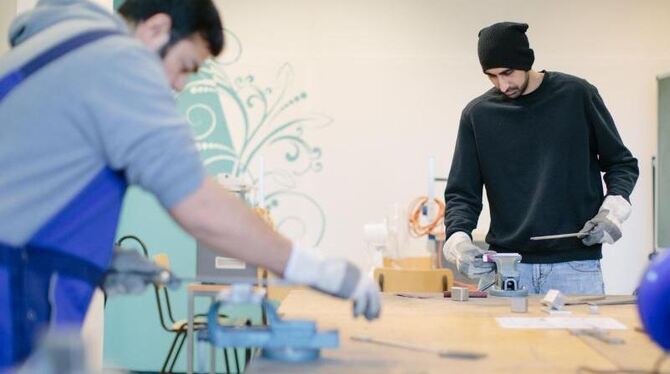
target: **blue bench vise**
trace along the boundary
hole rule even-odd
[[[219,324],[219,310],[222,306],[232,304],[224,300],[217,300],[210,307],[208,314],[208,328],[200,332],[198,339],[208,341],[214,346],[224,348],[260,348],[262,357],[270,359],[291,362],[302,362],[319,359],[321,348],[337,348],[339,344],[339,334],[337,330],[318,332],[314,321],[304,320],[282,320],[277,313],[276,307],[265,299],[259,302],[267,315],[267,326],[234,326]]]

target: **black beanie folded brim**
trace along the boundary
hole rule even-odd
[[[482,29],[479,33],[478,50],[478,55],[483,71],[494,68],[506,68],[527,71],[531,69],[534,61],[534,52],[529,47],[528,39],[525,33],[529,26],[525,23],[501,22]]]

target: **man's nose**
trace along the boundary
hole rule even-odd
[[[506,79],[499,79],[499,89],[501,92],[505,92],[510,86]]]
[[[175,78],[171,85],[174,90],[178,92],[182,91],[186,83],[186,76],[180,76],[176,78]]]

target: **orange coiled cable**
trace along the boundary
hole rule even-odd
[[[428,224],[422,225],[420,219],[424,208],[428,201],[428,196],[420,196],[412,201],[409,208],[409,225],[410,231],[414,237],[419,237],[431,234],[439,237],[443,237],[445,233],[443,222],[445,211],[445,203],[441,200],[437,198],[434,198],[434,202],[438,208],[436,215],[432,219],[429,217],[430,221]]]

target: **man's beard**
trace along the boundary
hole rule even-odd
[[[508,98],[515,99],[521,96],[526,90],[528,86],[529,82],[529,72],[526,72],[525,79],[521,86],[519,87],[511,87],[507,89],[504,93]]]

